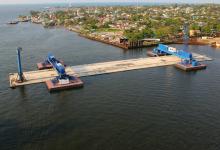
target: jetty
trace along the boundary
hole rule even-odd
[[[97,75],[112,73],[127,71],[133,70],[150,68],[154,67],[167,66],[176,64],[182,61],[181,60],[180,58],[176,56],[170,55],[171,56],[151,57],[132,59],[113,61],[88,64],[73,66],[67,66],[65,70],[67,74],[72,75],[78,77],[83,77]],[[59,75],[57,73],[54,69],[47,69],[45,70],[39,70],[33,71],[23,72],[24,80],[23,82],[17,82],[18,74],[19,73],[10,73],[9,75],[9,79],[10,87],[13,88],[18,87],[16,86],[21,86],[33,84],[45,82],[54,78]],[[193,53],[194,58],[198,61],[208,61],[213,60],[209,57],[204,55],[196,54],[198,53]]]
[[[80,33],[74,29],[72,29],[72,28],[68,30],[72,31],[77,32],[79,36],[80,36],[87,39],[103,43],[117,47],[127,50],[129,49],[142,48],[157,46],[159,44],[172,44],[176,42],[172,41],[160,41],[152,42],[152,41],[146,44],[145,41],[147,41],[147,39],[140,40],[134,41],[124,41],[121,39],[120,38],[120,42],[113,41],[115,42],[105,39],[103,39],[99,37],[95,37],[88,35]]]

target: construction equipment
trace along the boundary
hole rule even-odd
[[[57,72],[58,76],[54,79],[47,81],[46,82],[47,88],[48,86],[49,91],[59,90],[72,88],[81,87],[83,86],[83,82],[77,77],[70,75],[66,74],[65,68],[50,52],[47,57],[47,60],[53,67]]]
[[[67,78],[67,74],[66,74],[64,66],[50,53],[49,52],[47,59],[47,60],[53,67],[57,72],[59,76],[60,79],[66,79]]]
[[[206,65],[201,64],[193,58],[192,53],[184,51],[185,50],[179,50],[173,47],[169,47],[169,46],[163,44],[159,44],[158,47],[157,47],[153,49],[153,53],[156,55],[174,55],[180,58],[181,58],[181,62],[175,65],[176,67],[186,71],[196,70],[205,69],[206,67]]]
[[[46,58],[45,61],[38,63],[37,62],[37,66],[38,70],[50,69],[53,68],[53,67],[49,61],[48,62],[48,58]],[[63,63],[65,62],[61,60],[57,60],[58,63],[60,63],[65,67],[67,66]]]
[[[23,75],[22,67],[21,62],[21,53],[22,49],[23,48],[19,47],[17,49],[17,57],[18,71],[18,75],[17,82],[23,82],[25,79]]]
[[[83,77],[97,75],[113,73],[125,71],[155,67],[173,65],[180,62],[182,60],[178,56],[179,56],[183,59],[189,61],[182,61],[181,63],[189,64],[188,66],[198,66],[192,68],[194,69],[200,67],[199,63],[193,60],[191,53],[185,53],[181,51],[171,47],[164,45],[159,45],[155,50],[155,52],[159,51],[162,53],[171,54],[176,56],[166,56],[154,58],[141,58],[124,60],[120,60],[108,62],[103,62],[92,64],[88,64],[73,66],[68,66],[66,67],[59,62],[50,52],[46,59],[49,63],[54,69],[50,69],[30,71],[23,72],[21,66],[21,61],[20,54],[21,48],[18,48],[18,73],[9,73],[9,83],[11,88],[45,82],[49,90],[50,91],[67,89],[79,87],[83,87],[83,82],[78,77]],[[194,59],[195,57],[197,61],[208,61],[212,59],[204,55],[200,55],[193,52]],[[188,65],[181,65],[186,66]]]

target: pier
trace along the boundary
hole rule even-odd
[[[87,64],[74,66],[70,66],[66,67],[66,70],[67,74],[72,75],[79,77],[91,76],[118,72],[128,71],[133,70],[150,68],[154,67],[167,66],[176,64],[180,62],[182,60],[178,57],[174,56],[163,56],[159,57],[153,57],[141,58],[124,60],[105,62],[91,64]],[[15,82],[18,77],[18,73],[10,73],[9,75],[9,79],[10,87],[14,88],[14,87],[45,82],[54,78],[59,75],[57,73],[54,69],[48,69],[44,70],[39,70],[35,71],[23,72],[24,80],[24,82]],[[212,60],[212,59],[204,55],[193,53],[194,58],[198,61],[208,61]]]

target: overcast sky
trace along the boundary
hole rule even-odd
[[[27,4],[42,3],[57,3],[57,2],[61,3],[70,1],[71,2],[77,2],[75,3],[84,2],[138,2],[136,1],[143,2],[159,2],[168,3],[166,2],[173,3],[179,3],[177,2],[186,3],[188,2],[193,3],[191,2],[196,3],[220,3],[220,0],[192,0],[194,1],[190,0],[0,0],[0,4],[22,4],[29,3]]]

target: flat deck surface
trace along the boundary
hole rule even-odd
[[[67,74],[72,75],[79,76],[77,77],[87,76],[104,74],[118,72],[127,71],[131,70],[148,68],[153,67],[165,66],[169,65],[173,65],[180,62],[182,60],[181,59],[175,56],[163,56],[159,57],[154,57],[142,58],[123,60],[107,62],[98,63],[81,65],[69,67],[66,67],[66,70]],[[26,80],[25,82],[21,83],[17,83],[16,81],[17,77],[17,73],[10,73],[9,76],[10,87],[14,87],[19,86],[31,84],[44,82],[49,80],[52,79],[58,75],[54,69],[48,69],[46,70],[41,70],[26,72],[24,72],[24,76]],[[198,61],[205,61],[212,60],[212,59],[206,56],[198,54],[193,53],[194,58]]]
[[[26,81],[22,83],[19,83],[15,82],[18,76],[18,74],[17,73],[13,73],[9,74],[10,87],[13,87],[25,85],[39,83],[44,82],[54,78],[59,75],[57,73],[54,69],[47,69],[45,70],[41,70],[25,72],[23,74],[25,78]],[[75,74],[71,67],[66,67],[66,70],[67,74],[71,75],[75,75]]]
[[[55,91],[65,89],[78,88],[83,86],[83,82],[78,78],[77,77],[73,80],[69,80],[71,81],[67,84],[59,84],[58,81],[54,83],[52,80],[50,80],[46,81],[46,84],[49,91]]]
[[[197,66],[192,66],[191,64],[189,65],[184,65],[180,63],[176,63],[178,64],[175,64],[175,67],[185,71],[189,71],[198,70],[206,69],[207,66],[204,64],[200,64]]]

